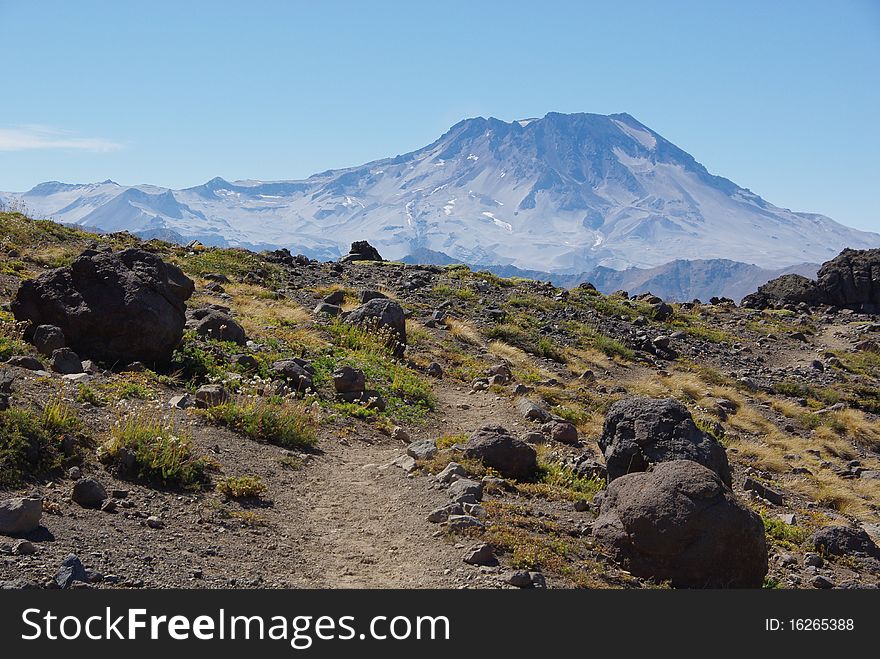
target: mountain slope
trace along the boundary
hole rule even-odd
[[[387,258],[398,259],[423,249],[443,253],[457,261],[566,274],[582,273],[599,266],[621,270],[632,267],[651,268],[679,259],[728,259],[775,270],[795,264],[826,261],[845,247],[862,248],[880,246],[880,235],[850,229],[820,215],[793,212],[775,206],[728,180],[711,174],[691,156],[627,114],[608,115],[551,113],[543,118],[510,122],[480,118],[460,121],[434,143],[411,153],[350,168],[319,173],[303,181],[227,181],[217,178],[197,187],[173,191],[149,186],[123,187],[111,181],[78,186],[46,182],[23,194],[5,194],[7,199],[21,200],[35,215],[112,231],[153,232],[161,230],[216,245],[285,246],[315,257],[331,258],[343,254],[352,240],[369,239]]]

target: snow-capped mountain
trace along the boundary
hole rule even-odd
[[[432,144],[411,153],[346,169],[326,171],[301,181],[227,181],[217,178],[194,188],[171,190],[145,185],[125,187],[111,181],[82,185],[43,183],[24,193],[4,193],[4,199],[21,201],[33,215],[110,231],[125,230],[142,235],[255,248],[285,247],[317,257],[334,258],[345,253],[353,240],[369,239],[386,258],[399,259],[413,253],[437,252],[462,263],[507,265],[540,272],[581,273],[602,266],[616,269],[656,267],[676,259],[729,259],[770,269],[829,260],[844,248],[880,247],[880,235],[847,228],[822,215],[793,212],[770,204],[757,195],[709,172],[695,159],[629,115],[548,114],[544,118],[509,122],[480,118],[462,120]]]

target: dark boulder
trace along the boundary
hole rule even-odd
[[[296,392],[303,392],[313,387],[314,367],[307,361],[300,358],[292,358],[277,361],[273,363],[272,368],[275,374],[281,377],[289,383]]]
[[[773,308],[787,304],[795,304],[803,302],[813,306],[823,303],[824,297],[816,282],[797,274],[787,274],[770,281],[759,287],[757,292],[747,296],[742,301],[742,306],[747,308],[760,309]]]
[[[342,304],[345,299],[345,290],[337,289],[332,292],[326,296],[323,300],[323,302],[329,305],[338,306]]]
[[[880,559],[880,550],[871,538],[864,530],[841,526],[826,526],[815,532],[810,539],[818,551],[827,555],[843,556],[848,555],[861,555]]]
[[[379,253],[376,248],[370,245],[368,241],[356,241],[351,244],[349,253],[343,256],[340,260],[341,262],[362,261],[382,261],[384,260]]]
[[[104,487],[96,480],[92,478],[82,478],[75,483],[72,490],[71,499],[82,507],[95,509],[100,508],[102,504],[107,498],[107,493]]]
[[[37,359],[28,355],[18,355],[10,357],[5,364],[34,371],[41,371],[45,370],[45,365]]]
[[[332,304],[325,302],[321,302],[315,307],[314,312],[316,314],[323,314],[334,317],[341,315],[343,310],[340,306]]]
[[[474,432],[465,445],[463,450],[465,457],[480,460],[483,464],[496,470],[505,478],[526,479],[532,476],[537,470],[537,454],[534,448],[514,437],[503,427],[496,425],[487,425]]]
[[[805,303],[811,306],[827,305],[872,314],[880,314],[880,249],[862,250],[845,249],[838,256],[822,265],[815,281],[794,274],[784,275],[760,287],[757,292],[743,299],[742,306],[759,309],[774,308]]]
[[[74,582],[88,582],[88,576],[82,563],[78,557],[74,554],[70,554],[64,560],[56,573],[54,579],[58,587],[62,589],[67,589],[71,587]]]
[[[605,457],[609,482],[628,473],[645,471],[653,464],[674,460],[692,460],[714,471],[727,486],[731,486],[731,473],[725,450],[716,440],[699,429],[694,422],[689,411],[679,401],[671,399],[630,398],[613,403],[606,416],[603,431],[598,443]]]
[[[51,369],[56,372],[62,374],[75,374],[83,372],[83,365],[78,355],[69,348],[63,347],[53,351],[50,362]]]
[[[677,460],[656,465],[651,471],[627,474],[611,482],[601,502],[600,514],[591,528],[596,541],[610,550],[613,558],[636,576],[670,582],[674,587],[697,588],[760,588],[768,569],[768,561],[764,527],[759,516],[737,500],[731,490],[709,469],[689,460]]]
[[[69,347],[86,358],[109,362],[166,362],[181,339],[185,322],[185,302],[193,292],[194,284],[180,269],[143,250],[132,248],[117,252],[89,253],[78,258],[68,267],[59,268],[22,283],[11,306],[15,319],[31,323],[27,336],[32,339],[36,328],[41,325],[54,325],[61,329]]]
[[[874,314],[880,314],[880,249],[864,250],[846,249],[837,257],[823,265],[817,274],[817,283],[824,295],[825,303],[838,307]]]
[[[380,329],[386,329],[391,332],[394,343],[394,351],[397,356],[402,356],[406,346],[406,321],[404,309],[396,302],[389,299],[377,298],[368,301],[344,315],[344,320],[349,323],[371,326]]]
[[[191,316],[194,322],[194,329],[199,336],[212,339],[231,342],[243,345],[248,342],[245,331],[238,322],[234,320],[230,314],[219,310],[207,308],[194,310]]]
[[[344,366],[334,371],[333,376],[334,387],[337,393],[345,394],[354,393],[360,393],[365,391],[365,376],[363,371],[359,369],[355,369],[349,366]]]
[[[35,328],[32,339],[32,343],[40,354],[49,357],[55,350],[66,347],[66,341],[63,332],[57,326],[51,325],[40,325]]]

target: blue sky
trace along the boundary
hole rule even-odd
[[[429,143],[461,118],[480,115],[510,120],[559,112],[627,112],[683,148],[710,169],[784,207],[823,213],[852,226],[880,231],[880,1],[695,2],[484,1],[244,2],[56,2],[0,0],[0,72],[5,87],[0,109],[0,190],[24,190],[43,180],[86,182],[111,178],[125,184],[150,183],[178,188],[198,184],[218,175],[225,178],[290,179],[409,151]]]

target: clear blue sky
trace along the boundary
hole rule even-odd
[[[43,180],[86,182],[111,178],[125,184],[150,183],[178,188],[198,184],[218,175],[227,178],[288,179],[402,153],[428,144],[461,118],[480,115],[514,119],[559,112],[627,112],[689,152],[709,168],[781,206],[824,213],[846,224],[880,231],[880,5],[877,0],[604,2],[543,0],[389,1],[109,2],[0,1],[0,72],[4,86],[0,110],[0,190],[24,190]]]

